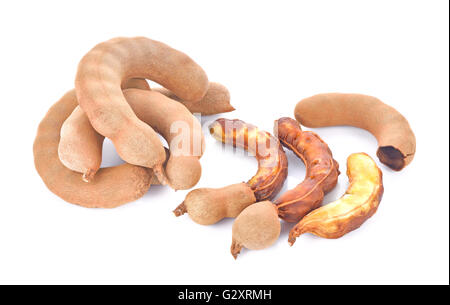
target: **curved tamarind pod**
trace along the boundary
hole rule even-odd
[[[258,250],[266,248],[272,245],[278,238],[281,231],[281,227],[277,212],[276,206],[271,201],[262,201],[249,206],[239,214],[233,224],[232,231],[232,243],[230,251],[235,260],[243,247],[253,250]]]
[[[67,93],[54,105],[50,109],[40,124],[34,144],[33,149],[35,166],[39,174],[46,185],[52,192],[66,201],[86,207],[93,208],[112,208],[137,199],[144,195],[150,187],[153,174],[152,170],[143,167],[127,164],[123,164],[119,166],[107,168],[103,168],[98,171],[95,181],[87,184],[80,179],[79,174],[65,167],[58,158],[58,145],[60,137],[60,129],[63,123],[66,119],[73,111],[78,104],[74,89]]]
[[[144,78],[153,80],[172,91],[181,98],[188,101],[198,101],[204,96],[208,88],[208,79],[201,67],[185,54],[170,47],[160,42],[143,37],[117,38],[101,43],[96,46],[83,57],[79,64],[75,82],[75,88],[79,104],[86,113],[92,125],[96,131],[112,140],[119,155],[124,160],[129,163],[151,168],[163,184],[167,183],[162,166],[165,156],[163,147],[157,135],[151,127],[138,119],[125,99],[121,89],[121,83],[127,78]]]
[[[203,153],[205,147],[201,124],[189,111],[185,106],[157,92],[134,89],[124,90],[124,95],[129,104],[140,120],[150,125],[160,134],[164,137],[169,145],[170,156],[165,167],[165,171],[171,187],[177,190],[191,188],[197,183],[201,176],[201,166],[199,160]]]
[[[287,159],[279,140],[267,132],[259,129],[255,126],[236,119],[232,120],[221,118],[210,124],[210,134],[217,140],[225,144],[230,144],[234,147],[240,147],[253,154],[256,158],[258,162],[258,171],[247,183],[254,192],[257,201],[271,200],[280,190],[287,176]]]
[[[185,101],[179,98],[172,92],[164,88],[157,88],[151,89],[160,93],[170,98],[178,101],[188,108],[191,113],[200,113],[203,115],[210,115],[234,111],[235,109],[230,103],[230,93],[226,87],[218,83],[210,82],[208,90],[205,95],[201,100],[197,102],[193,102]]]
[[[358,228],[377,211],[379,205],[384,191],[381,171],[371,157],[364,153],[356,153],[349,156],[347,160],[347,173],[350,184],[345,194],[338,200],[328,204],[313,211],[307,215],[290,231],[289,238],[289,242],[292,247],[297,237],[305,233],[311,233],[318,236],[331,239],[336,239]]]
[[[336,186],[340,172],[338,163],[333,159],[331,151],[326,143],[315,133],[308,131],[302,131],[298,122],[288,117],[285,117],[275,121],[275,132],[283,145],[294,152],[303,162],[306,168],[306,176],[304,180],[293,189],[289,190],[284,193],[273,203],[277,204],[279,216],[284,220],[290,222],[297,222],[312,210],[320,206],[326,193],[330,191]]]
[[[214,138],[227,144],[231,144],[235,147],[239,146],[254,154],[258,162],[258,172],[248,182],[231,185],[226,187],[217,189],[207,188],[202,188],[191,191],[186,197],[184,201],[174,210],[175,215],[179,216],[186,213],[196,222],[200,224],[212,224],[217,222],[225,217],[235,217],[248,206],[258,201],[269,200],[273,198],[280,190],[287,176],[287,159],[282,147],[277,138],[273,137],[270,133],[263,131],[252,125],[239,120],[229,120],[221,118],[215,121],[209,126],[210,132]]]
[[[82,177],[83,181],[87,182],[91,181],[101,165],[102,157],[102,149],[104,137],[94,130],[83,110],[78,105],[61,127],[61,136],[58,148],[58,154],[61,161],[66,167],[74,171],[82,173]],[[146,80],[142,79],[129,79],[122,83],[122,89],[131,88],[136,88],[149,90],[150,88]]]
[[[359,94],[327,93],[329,94],[319,94],[302,100],[296,105],[295,112],[296,119],[303,125],[310,127],[319,127],[341,125],[348,125],[362,128],[372,133],[376,138],[378,142],[378,146],[377,155],[380,161],[392,169],[398,171],[402,169],[413,160],[416,149],[416,141],[415,136],[408,122],[405,117],[392,107],[385,104],[375,97]]]

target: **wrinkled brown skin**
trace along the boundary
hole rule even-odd
[[[62,126],[61,131],[61,136],[58,149],[58,154],[61,161],[66,167],[74,171],[82,173],[82,179],[86,182],[90,182],[100,167],[102,160],[102,149],[104,137],[95,131],[84,112],[78,105],[66,120]],[[128,79],[122,85],[122,89],[135,88],[145,90],[151,90],[146,80],[142,79]]]
[[[225,217],[235,217],[248,206],[258,201],[270,200],[279,192],[287,176],[287,159],[283,149],[278,140],[267,132],[259,130],[257,127],[239,120],[218,119],[210,125],[210,132],[214,138],[226,144],[231,144],[235,147],[239,146],[253,153],[258,161],[258,172],[246,183],[240,183],[218,189],[206,188],[202,188],[191,191],[186,197],[184,201],[174,210],[174,214],[178,217],[186,213],[196,222],[202,224],[212,224],[217,222]]]
[[[184,100],[193,102],[201,100],[206,93],[209,84],[207,76],[200,66],[185,54],[170,47],[160,42],[143,37],[133,38],[116,38],[99,44],[86,54],[79,63],[75,83],[75,87],[78,101],[95,130],[102,135],[111,139],[120,157],[128,163],[153,168],[155,173],[163,184],[167,183],[162,165],[165,159],[165,151],[156,133],[150,126],[139,120],[127,102],[122,92],[121,85],[124,80],[132,78],[144,78],[157,82]]]
[[[208,90],[205,95],[200,101],[196,102],[191,102],[182,100],[170,91],[164,88],[157,88],[151,89],[160,93],[170,98],[178,101],[182,103],[192,113],[199,113],[203,115],[212,115],[222,113],[230,112],[236,110],[230,103],[230,94],[227,88],[219,83],[210,82]]]
[[[279,141],[268,132],[260,130],[255,126],[236,119],[232,120],[221,118],[210,124],[210,134],[217,140],[225,144],[230,144],[234,147],[240,147],[253,154],[258,162],[258,171],[247,183],[254,192],[257,201],[272,200],[282,187],[287,175],[287,159],[284,151]]]
[[[378,142],[378,146],[377,155],[381,162],[396,171],[400,171],[412,161],[414,157],[416,149],[416,141],[415,136],[406,118],[391,106],[387,105],[375,97],[359,94],[328,93],[326,94],[319,94],[302,100],[296,105],[295,112],[296,119],[303,125],[309,127],[321,127],[341,125],[348,125],[358,127],[367,130],[375,136]]]
[[[313,211],[302,219],[291,231],[289,235],[289,243],[292,246],[298,236],[305,233],[311,233],[320,237],[331,239],[339,238],[352,231],[358,228],[368,219],[375,214],[382,198],[384,190],[381,171],[373,160],[366,153],[357,153],[349,156],[347,162],[347,173],[350,184],[345,194],[339,200],[335,201]]]
[[[253,250],[258,250],[266,248],[272,245],[279,237],[281,230],[281,225],[277,213],[277,209],[275,205],[269,201],[262,201],[251,205],[241,212],[233,224],[232,231],[232,243],[230,251],[235,260],[243,247]]]
[[[274,203],[277,205],[280,218],[288,222],[297,222],[312,210],[319,207],[323,201],[324,195],[330,191],[336,186],[340,172],[338,163],[333,158],[332,153],[327,144],[315,133],[308,131],[302,131],[298,122],[290,118],[285,117],[275,121],[275,134],[277,134],[280,141],[284,146],[294,152],[303,162],[306,168],[306,175],[304,180],[293,189],[289,190],[281,195]]]
[[[74,89],[67,93],[54,105],[50,109],[40,124],[34,144],[33,149],[35,166],[39,174],[46,185],[52,192],[66,201],[75,204],[91,208],[112,208],[135,200],[143,196],[149,188],[153,179],[153,170],[142,167],[128,164],[124,164],[114,167],[100,169],[97,174],[95,181],[88,183],[82,181],[79,174],[65,167],[58,158],[58,145],[60,137],[60,129],[63,123],[72,112],[78,104]]]

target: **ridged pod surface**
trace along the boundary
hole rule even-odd
[[[312,210],[320,206],[326,193],[330,191],[336,186],[340,172],[338,163],[333,158],[332,153],[327,144],[315,133],[308,131],[302,131],[298,122],[288,117],[284,117],[276,121],[274,126],[275,132],[283,146],[289,149],[302,160],[306,168],[306,172],[305,179],[293,189],[289,190],[284,193],[274,202],[277,206],[279,216],[286,221],[291,222],[297,222]]]

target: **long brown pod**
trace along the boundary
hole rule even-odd
[[[139,120],[127,102],[121,90],[121,85],[124,80],[131,78],[143,78],[150,79],[162,85],[184,100],[189,101],[199,101],[205,94],[208,88],[208,79],[201,67],[185,54],[170,47],[160,42],[143,37],[133,38],[115,38],[97,45],[83,57],[79,64],[75,82],[75,88],[79,104],[86,113],[92,125],[96,131],[112,140],[119,155],[128,163],[152,168],[162,183],[166,182],[162,165],[165,159],[165,151],[157,135],[150,126]]]
[[[373,160],[366,153],[356,153],[349,156],[347,160],[347,174],[349,178],[350,185],[344,195],[338,200],[328,204],[313,211],[304,217],[291,231],[289,235],[289,242],[292,246],[297,237],[305,233],[310,233],[325,238],[334,239],[339,238],[348,233],[358,228],[368,219],[375,214],[382,198],[384,190],[381,171]]]
[[[184,201],[174,211],[175,215],[179,216],[187,212],[190,217],[197,223],[207,225],[215,223],[226,217],[236,217],[244,209],[257,201],[270,200],[279,192],[287,176],[287,159],[279,141],[269,133],[258,129],[257,127],[239,120],[229,120],[221,118],[217,120],[210,125],[210,133],[218,140],[226,144],[230,144],[236,147],[241,147],[250,152],[255,156],[258,162],[258,171],[247,183],[240,183],[217,189],[207,188],[202,188],[191,191],[186,197]]]
[[[377,155],[380,161],[392,169],[397,171],[401,170],[413,160],[416,149],[416,141],[415,136],[406,118],[395,109],[374,97],[360,94],[326,93],[328,94],[319,94],[302,100],[296,105],[295,112],[296,119],[303,125],[309,127],[320,127],[342,125],[348,125],[362,128],[372,133],[376,138],[378,142],[378,146]]]
[[[274,202],[278,208],[278,215],[284,220],[290,222],[297,222],[312,210],[320,206],[326,193],[330,191],[336,186],[340,172],[338,162],[333,159],[332,153],[327,144],[315,133],[308,131],[302,131],[298,122],[288,117],[285,117],[275,121],[275,130],[281,143],[287,148],[294,152],[303,162],[306,168],[306,175],[304,180],[293,189],[289,190],[284,193]]]
[[[35,166],[39,174],[46,185],[52,192],[66,201],[75,204],[91,208],[112,208],[137,199],[144,195],[148,191],[153,179],[153,173],[151,169],[129,164],[124,164],[114,167],[99,169],[94,182],[86,183],[81,180],[79,174],[65,167],[58,158],[58,147],[60,136],[60,130],[63,123],[72,112],[78,104],[74,90],[67,93],[54,105],[50,109],[40,124],[37,133],[33,148]]]

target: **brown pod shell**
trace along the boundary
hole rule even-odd
[[[290,222],[297,222],[312,210],[320,206],[326,193],[330,191],[336,186],[340,172],[338,163],[333,158],[332,153],[327,144],[315,133],[308,131],[302,131],[300,126],[296,120],[285,117],[275,121],[275,132],[283,146],[293,151],[303,162],[306,168],[306,175],[304,180],[294,188],[285,192],[273,203],[277,204],[279,216],[284,220]]]
[[[119,166],[107,168],[103,168],[98,171],[96,180],[90,183],[86,183],[81,180],[79,174],[65,167],[58,158],[58,147],[60,136],[60,130],[63,123],[72,112],[78,104],[74,90],[67,93],[54,105],[50,109],[40,124],[38,130],[33,147],[34,159],[36,169],[44,182],[49,189],[58,196],[68,202],[91,208],[112,208],[137,199],[143,196],[149,188],[153,179],[153,175],[152,170],[143,167],[127,164],[123,164]]]
[[[278,238],[281,231],[281,227],[277,212],[276,206],[271,201],[262,201],[249,206],[240,213],[233,224],[232,231],[232,243],[230,251],[235,260],[243,247],[253,250],[258,250],[266,248],[272,245]]]
[[[221,84],[210,81],[208,90],[205,95],[200,101],[196,102],[185,101],[178,97],[172,92],[167,89],[163,88],[155,88],[151,90],[159,92],[162,94],[170,98],[178,101],[182,103],[192,113],[199,113],[203,115],[212,115],[222,113],[230,112],[236,110],[230,103],[230,94],[227,88]]]
[[[256,199],[252,190],[246,183],[239,183],[220,188],[202,188],[196,189],[188,193],[183,203],[178,206],[174,211],[175,215],[179,216],[187,212],[189,216],[196,223],[204,225],[210,225],[215,223],[226,217],[237,217],[241,211],[251,204],[255,203]]]
[[[324,238],[333,239],[339,238],[348,233],[358,228],[376,212],[381,201],[384,190],[381,171],[371,157],[364,153],[356,153],[349,156],[347,160],[347,173],[350,184],[345,194],[339,200],[335,201],[313,211],[302,219],[291,231],[289,235],[289,242],[292,246],[298,236],[305,233],[310,233]]]
[[[302,100],[296,105],[295,112],[296,119],[303,125],[309,127],[320,127],[342,125],[348,125],[358,127],[367,130],[375,136],[378,142],[378,146],[377,155],[380,161],[392,169],[397,171],[401,170],[413,160],[416,149],[416,141],[415,136],[406,118],[395,109],[375,97],[359,94],[327,93],[325,94],[319,94]]]

